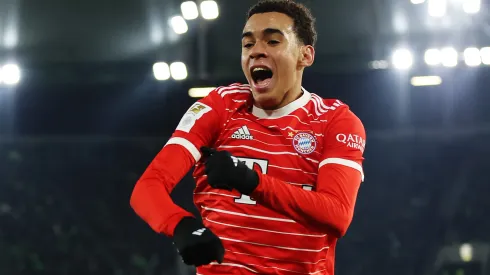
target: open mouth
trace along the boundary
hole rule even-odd
[[[268,82],[272,77],[273,76],[273,72],[269,68],[263,67],[256,67],[251,69],[251,74],[252,78],[255,83],[260,85],[262,83]]]

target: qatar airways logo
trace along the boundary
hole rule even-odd
[[[347,147],[357,149],[361,151],[362,152],[364,152],[366,143],[364,139],[360,136],[355,134],[345,134],[341,133],[336,135],[336,140],[341,143],[346,144]]]

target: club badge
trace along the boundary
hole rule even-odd
[[[303,154],[308,154],[312,153],[316,149],[317,143],[316,139],[312,134],[303,132],[301,132],[296,134],[293,138],[293,146],[298,153]]]

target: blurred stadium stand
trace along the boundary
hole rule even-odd
[[[168,22],[173,16],[181,15],[181,1],[125,0],[69,1],[1,0],[0,5],[0,275],[46,274],[183,275],[194,271],[182,265],[170,241],[155,234],[129,208],[129,197],[135,183],[148,164],[168,139],[184,111],[196,100],[187,94],[191,87],[224,85],[244,80],[239,66],[240,36],[247,8],[256,1],[218,1],[219,18],[187,20],[188,32],[177,35]],[[353,223],[346,237],[339,242],[336,275],[472,275],[489,274],[490,214],[490,160],[490,58],[485,48],[490,47],[488,1],[464,0],[447,0],[447,9],[441,9],[442,0],[373,0],[313,1],[302,1],[311,7],[316,15],[319,38],[315,65],[305,73],[304,88],[325,97],[338,98],[347,103],[363,121],[367,129],[366,180],[361,189]],[[171,62],[184,61],[188,74],[185,80],[176,81],[170,72],[166,81],[157,81],[152,70],[154,62]],[[430,65],[425,52],[428,48],[455,47],[457,66]],[[186,209],[196,212],[191,197],[194,184],[189,174],[174,191],[173,198]],[[433,86],[412,86],[411,77],[436,75],[443,81]],[[391,55],[398,48],[410,49],[411,61]],[[477,47],[477,62],[464,53],[467,47]],[[20,71],[17,79],[12,66],[5,69],[2,64],[15,64]],[[450,56],[441,56],[440,64],[455,62]],[[475,14],[475,3],[481,3]]]

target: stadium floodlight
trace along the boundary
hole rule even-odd
[[[446,14],[447,4],[447,0],[428,0],[428,14],[433,17],[442,17]]]
[[[478,66],[482,63],[480,54],[480,50],[476,48],[466,48],[464,52],[464,57],[466,65],[471,66]]]
[[[202,1],[200,5],[201,13],[202,17],[207,20],[210,20],[218,18],[219,14],[219,10],[218,5],[215,1],[205,0],[207,1]]]
[[[481,49],[480,50],[480,54],[482,63],[486,65],[490,65],[490,47],[485,47]]]
[[[440,64],[441,62],[441,52],[437,49],[429,49],[425,51],[424,58],[425,63],[430,66],[435,66]]]
[[[15,64],[5,64],[0,70],[0,72],[1,78],[4,84],[9,85],[15,85],[19,83],[21,78],[21,72],[19,66]]]
[[[188,26],[185,20],[182,16],[175,16],[170,19],[170,23],[175,33],[180,34],[186,33],[188,30]]]
[[[153,65],[153,72],[155,79],[159,80],[160,81],[168,80],[169,79],[171,75],[170,73],[170,69],[168,64],[164,62],[158,62]]]
[[[460,246],[459,253],[461,260],[465,262],[470,262],[473,258],[473,247],[471,244],[465,243]]]
[[[170,72],[173,79],[178,80],[182,80],[186,79],[188,75],[186,65],[182,62],[173,62],[170,66]]]
[[[411,85],[414,86],[433,86],[440,85],[442,82],[442,80],[440,76],[415,76],[411,78]]]
[[[448,67],[453,67],[457,66],[458,62],[458,53],[455,49],[450,47],[446,47],[441,50],[441,62],[443,66]]]
[[[392,59],[392,63],[395,68],[400,69],[409,69],[413,64],[413,56],[411,52],[407,49],[398,49],[393,52]]]
[[[481,7],[481,0],[464,0],[463,5],[463,11],[469,14],[475,14],[479,12]]]
[[[417,4],[421,4],[425,2],[425,0],[411,0],[411,3],[417,5]]]
[[[181,10],[183,18],[187,20],[192,20],[196,19],[199,15],[197,4],[193,1],[186,1],[181,4]]]
[[[215,87],[194,87],[196,88],[191,88],[188,93],[190,97],[195,98],[201,98],[206,96],[212,91],[217,88]]]

